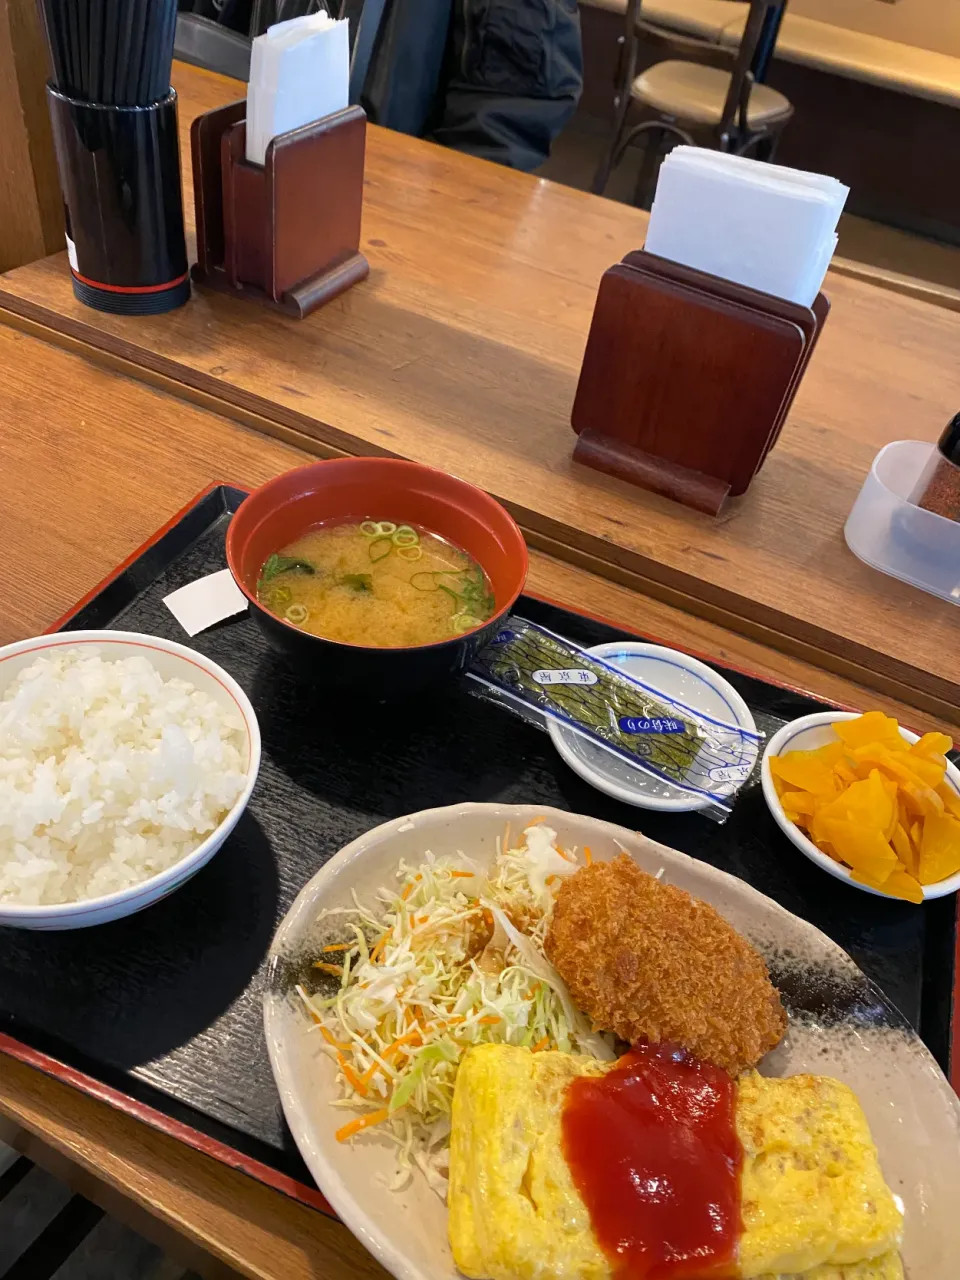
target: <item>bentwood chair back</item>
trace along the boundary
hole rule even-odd
[[[738,49],[668,32],[644,20],[641,0],[628,0],[615,89],[615,122],[610,140],[593,182],[592,191],[602,195],[612,172],[629,146],[642,141],[647,147],[637,182],[634,203],[646,203],[662,149],[680,142],[741,154],[753,153],[764,159],[772,158],[779,136],[794,111],[788,99],[767,85],[755,83],[751,68],[770,11],[779,7],[781,0],[752,0]],[[667,56],[638,73],[637,69],[641,53],[652,47]]]

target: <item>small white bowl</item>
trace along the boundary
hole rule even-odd
[[[762,789],[767,804],[777,824],[797,848],[829,874],[868,894],[890,899],[894,896],[855,881],[849,870],[821,851],[809,837],[787,817],[777,794],[769,762],[770,758],[794,750],[815,750],[837,739],[830,726],[838,721],[856,719],[862,713],[832,711],[813,714],[799,718],[787,724],[770,739],[763,756],[761,768]],[[923,887],[924,900],[945,896],[960,889],[960,872],[944,880]],[[948,761],[946,781],[960,796],[960,770]],[[918,741],[918,735],[901,727],[900,734],[909,744]]]
[[[633,641],[615,641],[588,648],[586,652],[623,671],[696,712],[756,733],[756,724],[748,706],[732,686],[710,666],[682,652],[655,644]],[[695,811],[707,807],[711,802],[635,768],[576,733],[548,719],[547,728],[552,741],[560,756],[580,777],[605,794],[634,806],[665,812]],[[751,742],[745,746],[742,764],[747,776],[754,766],[760,746]]]
[[[177,643],[153,636],[109,630],[87,630],[42,636],[18,642],[0,649],[0,693],[39,653],[57,648],[74,648],[94,644],[104,658],[114,660],[135,655],[146,656],[163,678],[180,677],[241,714],[246,729],[246,782],[243,792],[218,827],[184,858],[151,878],[129,888],[107,895],[72,903],[31,906],[0,903],[0,926],[52,931],[76,929],[104,923],[138,912],[172,893],[210,861],[236,825],[249,800],[258,775],[261,752],[261,739],[257,718],[246,694],[229,674],[205,656]]]

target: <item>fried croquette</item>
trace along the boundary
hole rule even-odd
[[[574,1001],[592,1020],[596,1029],[611,1032],[630,1044],[642,1040],[679,1043],[696,1057],[725,1069],[735,1076],[751,1067],[783,1038],[787,1017],[761,956],[713,907],[643,872],[628,855],[622,854],[612,861],[581,868],[560,887],[545,941],[547,955],[569,987]]]

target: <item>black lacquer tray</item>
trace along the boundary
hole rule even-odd
[[[920,907],[870,896],[827,877],[796,850],[774,824],[755,780],[744,789],[728,822],[721,827],[700,815],[658,815],[607,798],[576,777],[557,756],[547,735],[471,694],[463,683],[383,716],[306,689],[267,646],[255,623],[243,614],[188,642],[228,669],[249,694],[260,720],[264,746],[260,778],[247,812],[221,852],[186,886],[159,904],[123,921],[76,932],[46,934],[0,928],[0,1050],[38,1066],[301,1200],[325,1207],[285,1127],[263,1040],[260,997],[264,960],[273,932],[301,887],[333,853],[367,829],[405,813],[466,800],[541,803],[580,812],[633,828],[741,877],[836,940],[899,1008],[950,1074],[951,1048],[957,944],[956,898],[937,899]],[[118,627],[187,641],[161,597],[224,563],[225,527],[245,494],[213,485],[52,629]],[[768,736],[785,721],[825,706],[809,695],[718,666],[744,698]],[[527,595],[516,611],[584,645],[622,638],[629,632]]]

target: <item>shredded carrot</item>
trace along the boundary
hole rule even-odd
[[[321,949],[324,953],[344,951],[352,949],[357,944],[353,943],[338,943],[336,944],[330,944],[325,946]]]
[[[339,1050],[349,1050],[353,1047],[351,1043],[338,1041],[332,1034],[327,1027],[321,1024],[320,1028],[322,1036],[327,1043]]]
[[[572,863],[575,862],[575,858],[570,855],[562,848],[558,845],[555,845],[556,850],[561,857],[567,861]]]
[[[375,1061],[364,1073],[360,1078],[361,1082],[365,1089],[371,1082],[373,1078],[380,1069],[380,1063]]]
[[[379,1062],[374,1062],[364,1073],[359,1079],[365,1095],[367,1091],[367,1087],[372,1081],[373,1077],[380,1068]]]
[[[307,1010],[308,1016],[312,1019],[314,1023],[321,1026],[321,1032],[328,1036],[321,1024],[321,1018],[311,1007],[305,1006]]]
[[[532,1047],[532,1052],[536,1053],[545,1049],[549,1046],[550,1040],[548,1035],[546,1035]]]
[[[402,901],[406,901],[414,890],[416,886],[414,881],[410,881],[404,888],[400,896]]]
[[[417,921],[417,925],[422,925],[428,922],[429,918],[429,915],[422,915]]]
[[[344,968],[340,965],[319,961],[315,961],[313,967],[323,972],[338,976],[342,976]]]
[[[466,1020],[466,1016],[456,1016],[439,1023],[438,1022],[436,1029],[440,1031],[444,1030],[448,1027],[464,1023]]]
[[[482,917],[488,926],[493,927],[494,923],[494,919],[492,911],[488,908],[485,908],[482,913]]]
[[[394,1041],[382,1051],[381,1056],[384,1060],[388,1060],[394,1056],[399,1050],[403,1046],[410,1043],[422,1042],[422,1034],[417,1028],[394,1040]]]
[[[488,1015],[478,1019],[478,1025],[494,1025],[498,1023],[502,1020],[500,1016],[494,1015]]]
[[[474,873],[468,871],[458,870],[453,870],[451,873],[451,878],[474,878]]]
[[[402,1046],[409,1043],[422,1042],[422,1036],[419,1029],[414,1029],[395,1040],[381,1052],[380,1057],[385,1061],[390,1061],[399,1051]],[[364,1092],[381,1066],[376,1060],[364,1073],[359,1079],[364,1088]]]
[[[545,878],[545,885],[549,886],[556,882],[559,878],[555,873]]]
[[[526,826],[530,827],[538,825],[546,821],[546,815],[541,815],[530,822]]]
[[[592,852],[589,846],[584,846],[584,852],[585,864],[588,866],[592,865]]]
[[[381,1123],[389,1118],[389,1109],[385,1107],[351,1121],[336,1131],[335,1136],[338,1142],[345,1142],[359,1132],[367,1128]]]
[[[370,963],[376,963],[384,946],[389,938],[392,931],[388,929],[376,943],[370,955]]]
[[[363,1096],[366,1096],[367,1090],[365,1083],[356,1073],[342,1053],[338,1052],[337,1057],[340,1068],[346,1078],[354,1089]]]

